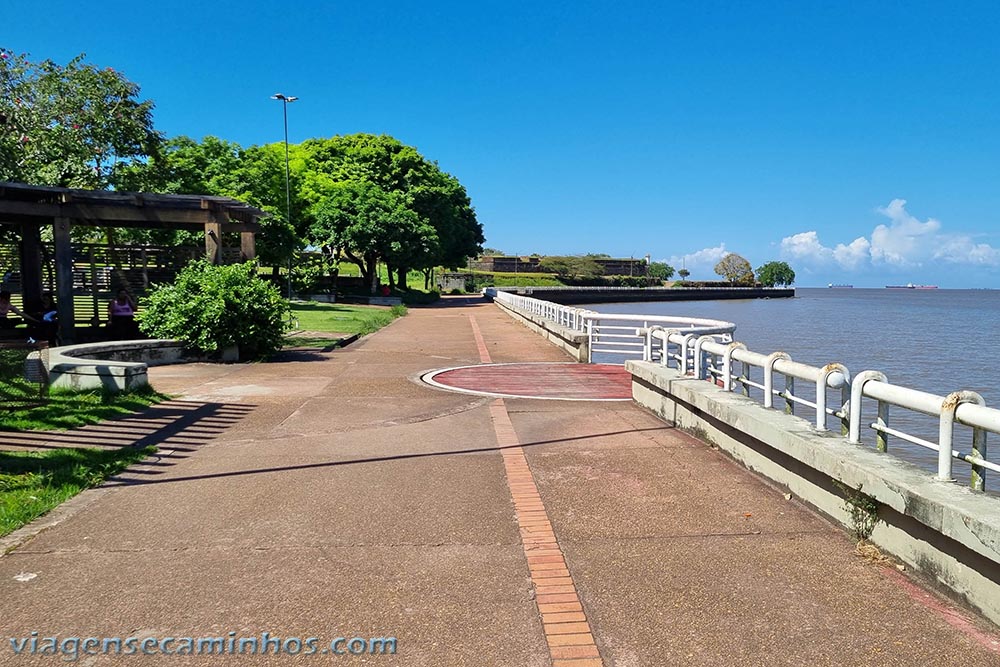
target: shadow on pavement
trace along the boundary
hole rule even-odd
[[[209,442],[247,416],[256,406],[243,404],[209,403],[179,400],[170,400],[151,407],[140,413],[64,432],[0,432],[0,451],[36,451],[69,448],[107,449],[128,447],[141,448],[152,445],[158,448],[157,461],[144,463],[148,470],[130,470],[129,474],[150,475],[162,474],[162,469],[186,458],[199,447]]]
[[[387,462],[445,456],[499,452],[509,449],[524,448],[543,445],[573,442],[605,437],[654,431],[673,430],[672,425],[652,428],[631,429],[525,443],[517,445],[501,446],[456,450],[401,454],[368,458],[263,468],[170,478],[161,480],[151,479],[137,479],[119,480],[121,485],[157,484],[243,476],[268,473],[337,467],[351,465]]]

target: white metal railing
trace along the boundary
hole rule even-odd
[[[729,342],[735,329],[735,324],[719,320],[666,316],[646,316],[622,314],[604,314],[589,310],[561,305],[527,296],[487,287],[484,293],[513,309],[543,318],[573,331],[587,334],[589,355],[588,361],[593,361],[594,354],[607,354],[645,358],[647,345],[642,331],[651,326],[656,326],[693,335],[712,335]]]
[[[891,384],[881,371],[864,371],[854,376],[839,362],[817,367],[793,361],[785,352],[762,354],[748,350],[745,344],[731,340],[736,325],[727,322],[691,318],[619,314],[614,316],[562,305],[493,289],[489,294],[512,309],[532,313],[575,331],[588,333],[592,361],[594,352],[636,356],[697,378],[712,381],[724,391],[739,391],[750,398],[752,388],[761,391],[763,407],[775,408],[775,397],[784,401],[783,411],[794,415],[796,404],[808,407],[814,415],[813,424],[817,430],[826,430],[829,416],[839,419],[841,433],[850,443],[861,444],[863,401],[875,401],[877,418],[868,426],[875,435],[876,451],[887,453],[889,436],[938,452],[938,480],[953,481],[953,464],[956,459],[971,464],[970,487],[976,491],[984,491],[987,470],[1000,472],[1000,465],[987,460],[987,433],[1000,434],[1000,410],[986,407],[983,398],[975,392],[961,391],[942,396]],[[889,426],[889,405],[938,419],[938,435],[936,443]],[[956,425],[972,429],[971,451],[962,453],[954,448]],[[796,392],[796,380],[808,383],[814,398],[807,398],[807,392]],[[830,390],[840,390],[839,407],[828,406]]]

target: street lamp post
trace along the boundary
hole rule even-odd
[[[288,134],[287,105],[299,99],[294,96],[287,96],[281,93],[277,93],[270,98],[272,99],[282,101],[283,109],[284,131],[285,164],[286,196],[286,221],[291,225],[290,194],[290,182],[289,159]],[[291,255],[288,259],[287,282],[287,298],[291,300]]]

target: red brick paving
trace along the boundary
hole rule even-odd
[[[524,552],[528,562],[531,580],[536,592],[536,600],[553,667],[604,667],[588,621],[580,603],[576,587],[566,565],[565,558],[559,545],[502,397],[490,405],[491,417],[499,447],[503,448],[502,456],[508,483],[514,504]],[[475,318],[470,315],[470,320],[482,360],[488,363],[489,354]],[[509,369],[513,366],[535,368],[543,365],[517,364],[492,368]]]
[[[501,364],[466,367],[443,371],[433,376],[434,382],[458,389],[521,397],[573,399],[586,400],[631,400],[631,377],[622,366],[598,364],[556,363],[527,363],[523,364]]]

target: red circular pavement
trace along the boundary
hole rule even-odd
[[[511,397],[574,400],[631,400],[631,376],[622,366],[606,364],[552,363],[515,363],[511,364],[487,364],[434,371],[424,375],[423,380],[429,384],[460,392]]]

